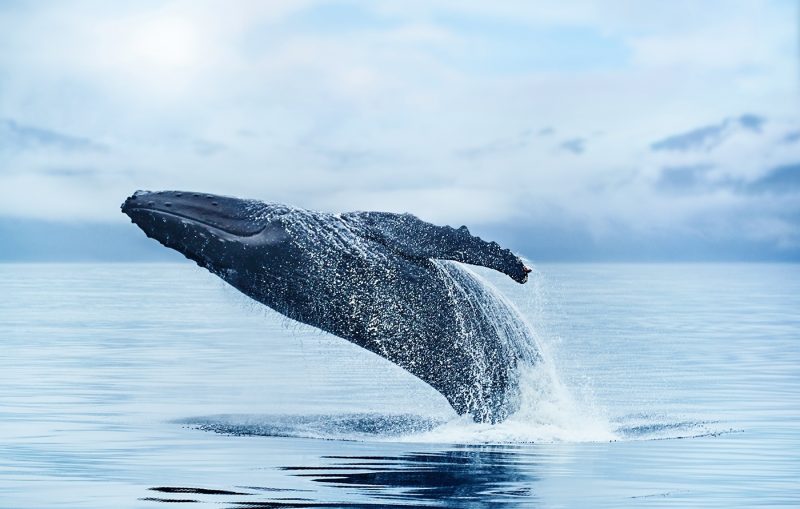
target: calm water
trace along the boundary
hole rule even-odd
[[[0,507],[149,508],[184,506],[239,507],[509,506],[532,507],[800,507],[800,265],[541,265],[532,283],[522,287],[486,271],[479,272],[510,297],[534,327],[549,362],[526,381],[536,407],[497,427],[458,420],[440,395],[391,364],[344,341],[288,321],[247,300],[204,271],[189,265],[0,265]]]

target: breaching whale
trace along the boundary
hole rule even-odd
[[[278,204],[200,193],[174,191],[154,192],[138,191],[123,202],[122,211],[150,237],[179,252],[249,296],[288,317],[350,341],[397,364],[441,392],[458,414],[470,414],[476,422],[500,422],[519,407],[519,365],[538,361],[538,353],[530,343],[529,329],[515,309],[457,262],[487,267],[504,273],[523,284],[530,271],[513,252],[471,235],[467,229],[435,226],[412,215],[381,212],[324,213]]]

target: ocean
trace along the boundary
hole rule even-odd
[[[792,264],[539,264],[526,286],[484,269],[472,269],[511,300],[529,323],[544,361],[523,378],[527,404],[506,422],[493,426],[457,417],[440,394],[391,363],[343,340],[291,321],[246,298],[210,274],[188,263],[166,264],[0,264],[0,508],[319,507],[733,507],[800,507],[800,266]]]

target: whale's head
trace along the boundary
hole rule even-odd
[[[125,200],[120,209],[148,236],[158,241],[165,246],[178,251],[201,266],[218,275],[235,286],[249,285],[279,269],[283,274],[290,270],[293,262],[291,237],[282,218],[288,208],[282,205],[209,194],[178,191],[164,191],[158,192],[138,191]]]

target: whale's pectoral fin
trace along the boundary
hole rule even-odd
[[[487,242],[470,234],[465,225],[457,229],[447,226],[437,226],[426,222],[410,214],[398,214],[383,212],[354,212],[341,215],[343,219],[358,226],[360,231],[365,231],[367,237],[384,245],[404,255],[419,258],[447,259],[490,268],[506,274],[519,283],[525,283],[531,269],[525,266],[521,259],[509,250],[501,248],[496,242]]]

